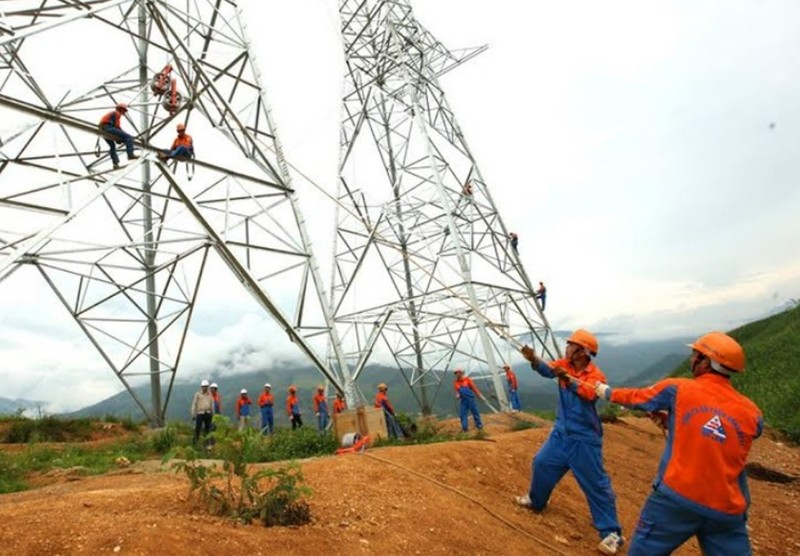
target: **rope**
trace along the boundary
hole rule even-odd
[[[529,538],[538,544],[548,549],[554,553],[564,556],[570,556],[557,547],[539,539],[500,515],[478,500],[453,487],[450,486],[410,468],[390,460],[386,459],[366,453],[361,453],[362,456],[394,466],[452,492],[464,498],[480,507],[493,517],[512,529]]]

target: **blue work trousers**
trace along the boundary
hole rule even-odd
[[[127,155],[129,158],[133,156],[134,147],[133,142],[133,137],[119,128],[109,124],[103,127],[104,137],[105,142],[108,144],[110,156],[114,165],[119,165],[119,159],[116,148],[116,142],[119,141],[125,145]]]
[[[171,151],[167,150],[162,151],[167,158],[182,158],[189,159],[193,157],[193,151],[187,147],[182,145]]]
[[[470,412],[472,414],[475,425],[477,429],[482,429],[483,425],[477,404],[477,398],[473,395],[461,395],[460,399],[459,412],[461,423],[462,431],[465,432],[468,430],[468,416]]]
[[[512,410],[520,410],[521,408],[518,392],[517,390],[509,390],[509,400]]]
[[[261,431],[263,435],[270,434],[274,433],[274,421],[273,406],[264,406],[260,408],[261,418]]]
[[[386,408],[383,408],[388,433],[390,437],[395,438],[404,438],[404,435],[400,426],[395,416],[389,412]]]
[[[627,554],[631,556],[651,556],[668,555],[692,537],[697,536],[703,554],[707,556],[750,556],[752,553],[746,525],[746,515],[732,516],[728,519],[714,519],[700,514],[696,511],[656,490],[648,498],[643,508]]]
[[[318,430],[320,433],[324,432],[328,425],[329,419],[329,415],[327,411],[320,410],[317,415],[318,426]]]
[[[532,465],[532,478],[529,494],[534,511],[542,511],[546,506],[553,490],[569,469],[572,473],[587,499],[594,526],[602,538],[613,532],[622,533],[618,520],[614,495],[609,478],[603,466],[601,444],[571,439],[559,431],[554,430],[534,458]]]

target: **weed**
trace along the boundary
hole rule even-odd
[[[513,431],[518,431],[525,430],[533,428],[540,428],[541,425],[535,422],[522,419],[515,419],[510,428]]]

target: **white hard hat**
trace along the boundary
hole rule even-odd
[[[217,383],[213,383],[209,386],[212,388],[218,389],[218,387]]]
[[[270,388],[271,390],[271,384],[269,383],[265,383],[264,386],[266,388]]]
[[[209,386],[209,381],[205,379],[204,378],[201,382],[201,387],[205,387]]]
[[[243,388],[240,393],[241,394],[247,394],[247,390]]]

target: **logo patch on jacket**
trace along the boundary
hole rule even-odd
[[[703,435],[709,437],[713,440],[724,443],[726,441],[727,437],[725,430],[719,416],[716,415],[703,425]]]

